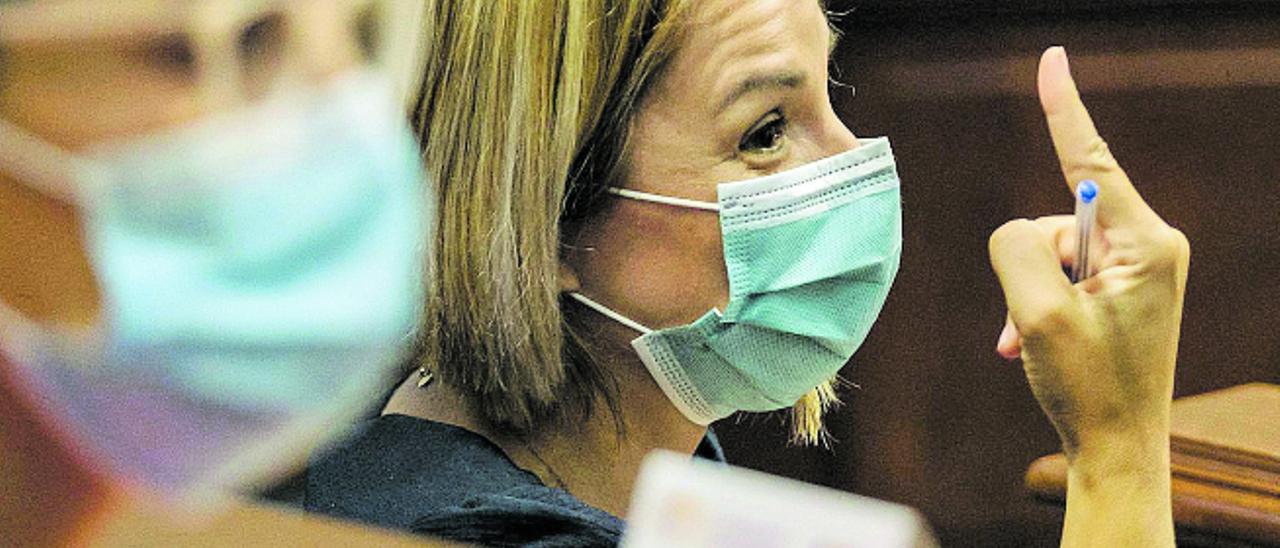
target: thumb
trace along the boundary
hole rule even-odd
[[[1007,319],[998,339],[996,349],[998,354],[1009,361],[1017,358],[1021,355],[1021,344],[1020,335],[1012,322],[1012,319]]]
[[[1052,329],[1054,321],[1073,299],[1074,289],[1062,270],[1058,255],[1051,248],[1050,235],[1034,222],[1023,219],[1008,222],[993,233],[989,242],[989,251],[993,268],[1001,283],[1012,322],[1023,337],[1034,337],[1046,329]]]

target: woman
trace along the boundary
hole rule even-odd
[[[0,546],[96,545],[109,530],[129,545],[186,533],[185,543],[212,538],[269,542],[251,528],[222,536],[167,513],[176,502],[208,501],[296,466],[324,434],[365,407],[360,397],[400,360],[418,311],[425,195],[413,140],[387,70],[395,52],[386,47],[399,2],[355,0],[272,2],[234,0],[211,3],[0,0],[0,493]],[[237,515],[305,534],[307,520],[243,509]]]
[[[428,3],[426,74],[416,118],[427,166],[440,185],[434,276],[418,370],[393,394],[380,419],[311,470],[308,505],[313,509],[462,540],[486,543],[606,544],[616,541],[641,457],[657,447],[693,453],[713,420],[734,412],[791,407],[798,438],[818,440],[822,413],[834,399],[830,381],[869,330],[896,269],[900,243],[896,169],[886,140],[857,140],[835,115],[828,99],[828,53],[835,39],[818,0],[519,2],[440,0]],[[1064,543],[1171,545],[1167,452],[1168,408],[1188,251],[1185,239],[1147,208],[1098,138],[1071,81],[1063,51],[1054,49],[1041,61],[1041,96],[1068,184],[1094,178],[1105,197],[1098,215],[1104,241],[1097,274],[1074,287],[1061,273],[1071,252],[1072,219],[1059,217],[1009,223],[991,237],[991,256],[1010,305],[1010,323],[998,347],[1003,355],[1022,358],[1035,394],[1061,434],[1072,465]]]

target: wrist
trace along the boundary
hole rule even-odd
[[[1168,433],[1157,430],[1138,433],[1130,432],[1095,438],[1080,446],[1074,456],[1068,459],[1067,486],[1067,505],[1062,546],[1174,546]]]
[[[1104,486],[1135,488],[1150,486],[1165,489],[1169,483],[1170,465],[1169,430],[1166,422],[1145,427],[1113,431],[1081,439],[1079,444],[1073,450],[1066,453],[1068,464],[1068,479],[1077,488],[1091,490]]]
[[[1156,405],[1123,408],[1119,407],[1077,414],[1076,420],[1054,421],[1062,440],[1064,452],[1070,462],[1079,456],[1094,458],[1118,458],[1126,451],[1148,451],[1158,447],[1167,447],[1169,440],[1171,407],[1167,401]]]

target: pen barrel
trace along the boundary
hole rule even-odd
[[[1071,281],[1075,283],[1090,277],[1093,273],[1090,266],[1089,258],[1093,231],[1095,227],[1096,209],[1096,199],[1087,202],[1077,197],[1075,210],[1076,226],[1076,247],[1072,266]]]

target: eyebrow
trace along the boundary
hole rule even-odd
[[[720,103],[719,110],[723,111],[736,101],[748,94],[771,88],[782,88],[793,89],[801,87],[807,78],[803,72],[794,71],[762,74],[755,74],[739,82],[725,98]]]

